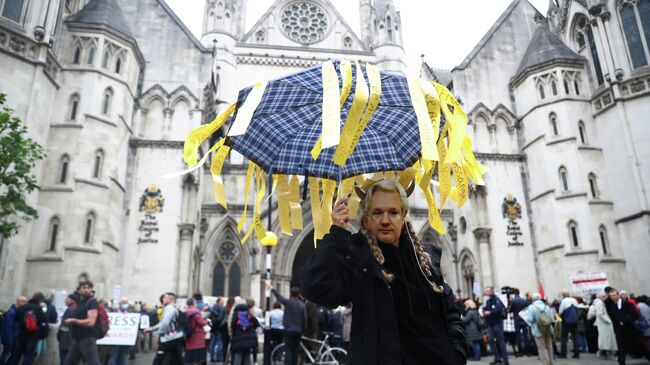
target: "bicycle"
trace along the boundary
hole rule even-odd
[[[325,337],[322,341],[305,337],[303,336],[300,344],[298,357],[302,353],[304,356],[306,364],[327,365],[332,365],[347,364],[347,351],[342,348],[330,346],[329,342],[330,338],[336,336],[332,333],[328,332],[324,332]],[[286,353],[284,344],[280,344],[273,349],[271,353],[271,363],[274,365],[284,365]],[[309,342],[319,344],[319,348],[317,352],[314,352],[308,349],[303,342]]]

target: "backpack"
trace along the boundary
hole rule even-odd
[[[550,317],[546,311],[546,305],[540,312],[540,314],[537,321],[537,327],[538,331],[543,335],[541,336],[551,335],[552,331],[552,322],[551,315]]]
[[[36,315],[33,310],[28,310],[24,315],[23,320],[23,324],[26,332],[31,333],[35,333],[39,328],[39,324]]]
[[[239,311],[236,313],[237,317],[235,323],[237,327],[243,333],[250,332],[253,328],[253,324],[252,317],[249,311],[247,310],[243,310],[245,311]]]
[[[110,324],[109,320],[108,315],[104,306],[99,304],[98,309],[97,319],[95,323],[94,330],[97,339],[101,339],[105,337],[108,332],[110,328]],[[89,300],[96,300],[92,298]]]
[[[573,305],[571,305],[563,312],[562,317],[564,324],[569,325],[574,325],[578,323],[578,312],[577,308]]]
[[[179,312],[179,316],[181,316],[185,318],[184,320],[185,322],[182,327],[184,335],[187,338],[191,337],[195,329],[194,322],[193,324],[192,318],[200,313],[194,313],[188,316],[187,315],[187,314],[183,312]]]

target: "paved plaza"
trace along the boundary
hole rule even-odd
[[[555,365],[613,365],[618,364],[613,360],[606,360],[598,358],[595,354],[582,354],[580,359],[556,359],[554,362]],[[148,353],[146,354],[138,354],[136,361],[130,361],[128,365],[148,365],[152,364],[154,353]],[[537,357],[524,357],[522,358],[511,358],[510,363],[513,365],[532,365],[541,364]],[[643,359],[629,359],[625,364],[632,365],[648,364],[648,362]],[[493,359],[490,357],[486,357],[479,362],[468,362],[468,365],[476,364],[485,365],[489,364]],[[261,358],[260,356],[258,363],[260,365],[262,364]]]

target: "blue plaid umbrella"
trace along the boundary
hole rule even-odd
[[[316,161],[310,153],[322,131],[322,111],[323,92],[322,69],[319,65],[300,72],[268,82],[261,100],[253,115],[249,126],[244,134],[230,137],[225,143],[268,172],[290,175],[311,176],[339,180],[365,173],[384,171],[400,171],[412,166],[420,157],[421,147],[417,118],[409,92],[408,80],[403,76],[381,71],[381,97],[377,108],[363,132],[354,150],[343,167],[334,164],[333,158],[336,147],[324,149]],[[352,66],[352,89],[341,109],[341,129],[344,124],[354,98],[356,83],[356,68]],[[240,91],[237,104],[237,110],[244,104],[253,87],[249,87]],[[333,61],[341,85],[340,61]],[[366,66],[362,66],[364,76],[367,81]]]

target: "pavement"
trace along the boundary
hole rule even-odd
[[[593,354],[581,354],[580,359],[555,359],[553,363],[555,365],[615,365],[618,363],[614,360],[608,360],[602,359]],[[153,360],[154,354],[152,353],[140,353],[135,360],[128,362],[128,365],[151,365]],[[538,365],[540,362],[537,357],[526,357],[516,358],[512,357],[509,359],[511,365]],[[629,365],[646,365],[649,363],[644,359],[632,359],[628,357],[626,364]],[[492,361],[492,357],[484,357],[482,361],[476,362],[470,361],[467,365],[487,365]],[[262,364],[260,356],[258,364]]]

